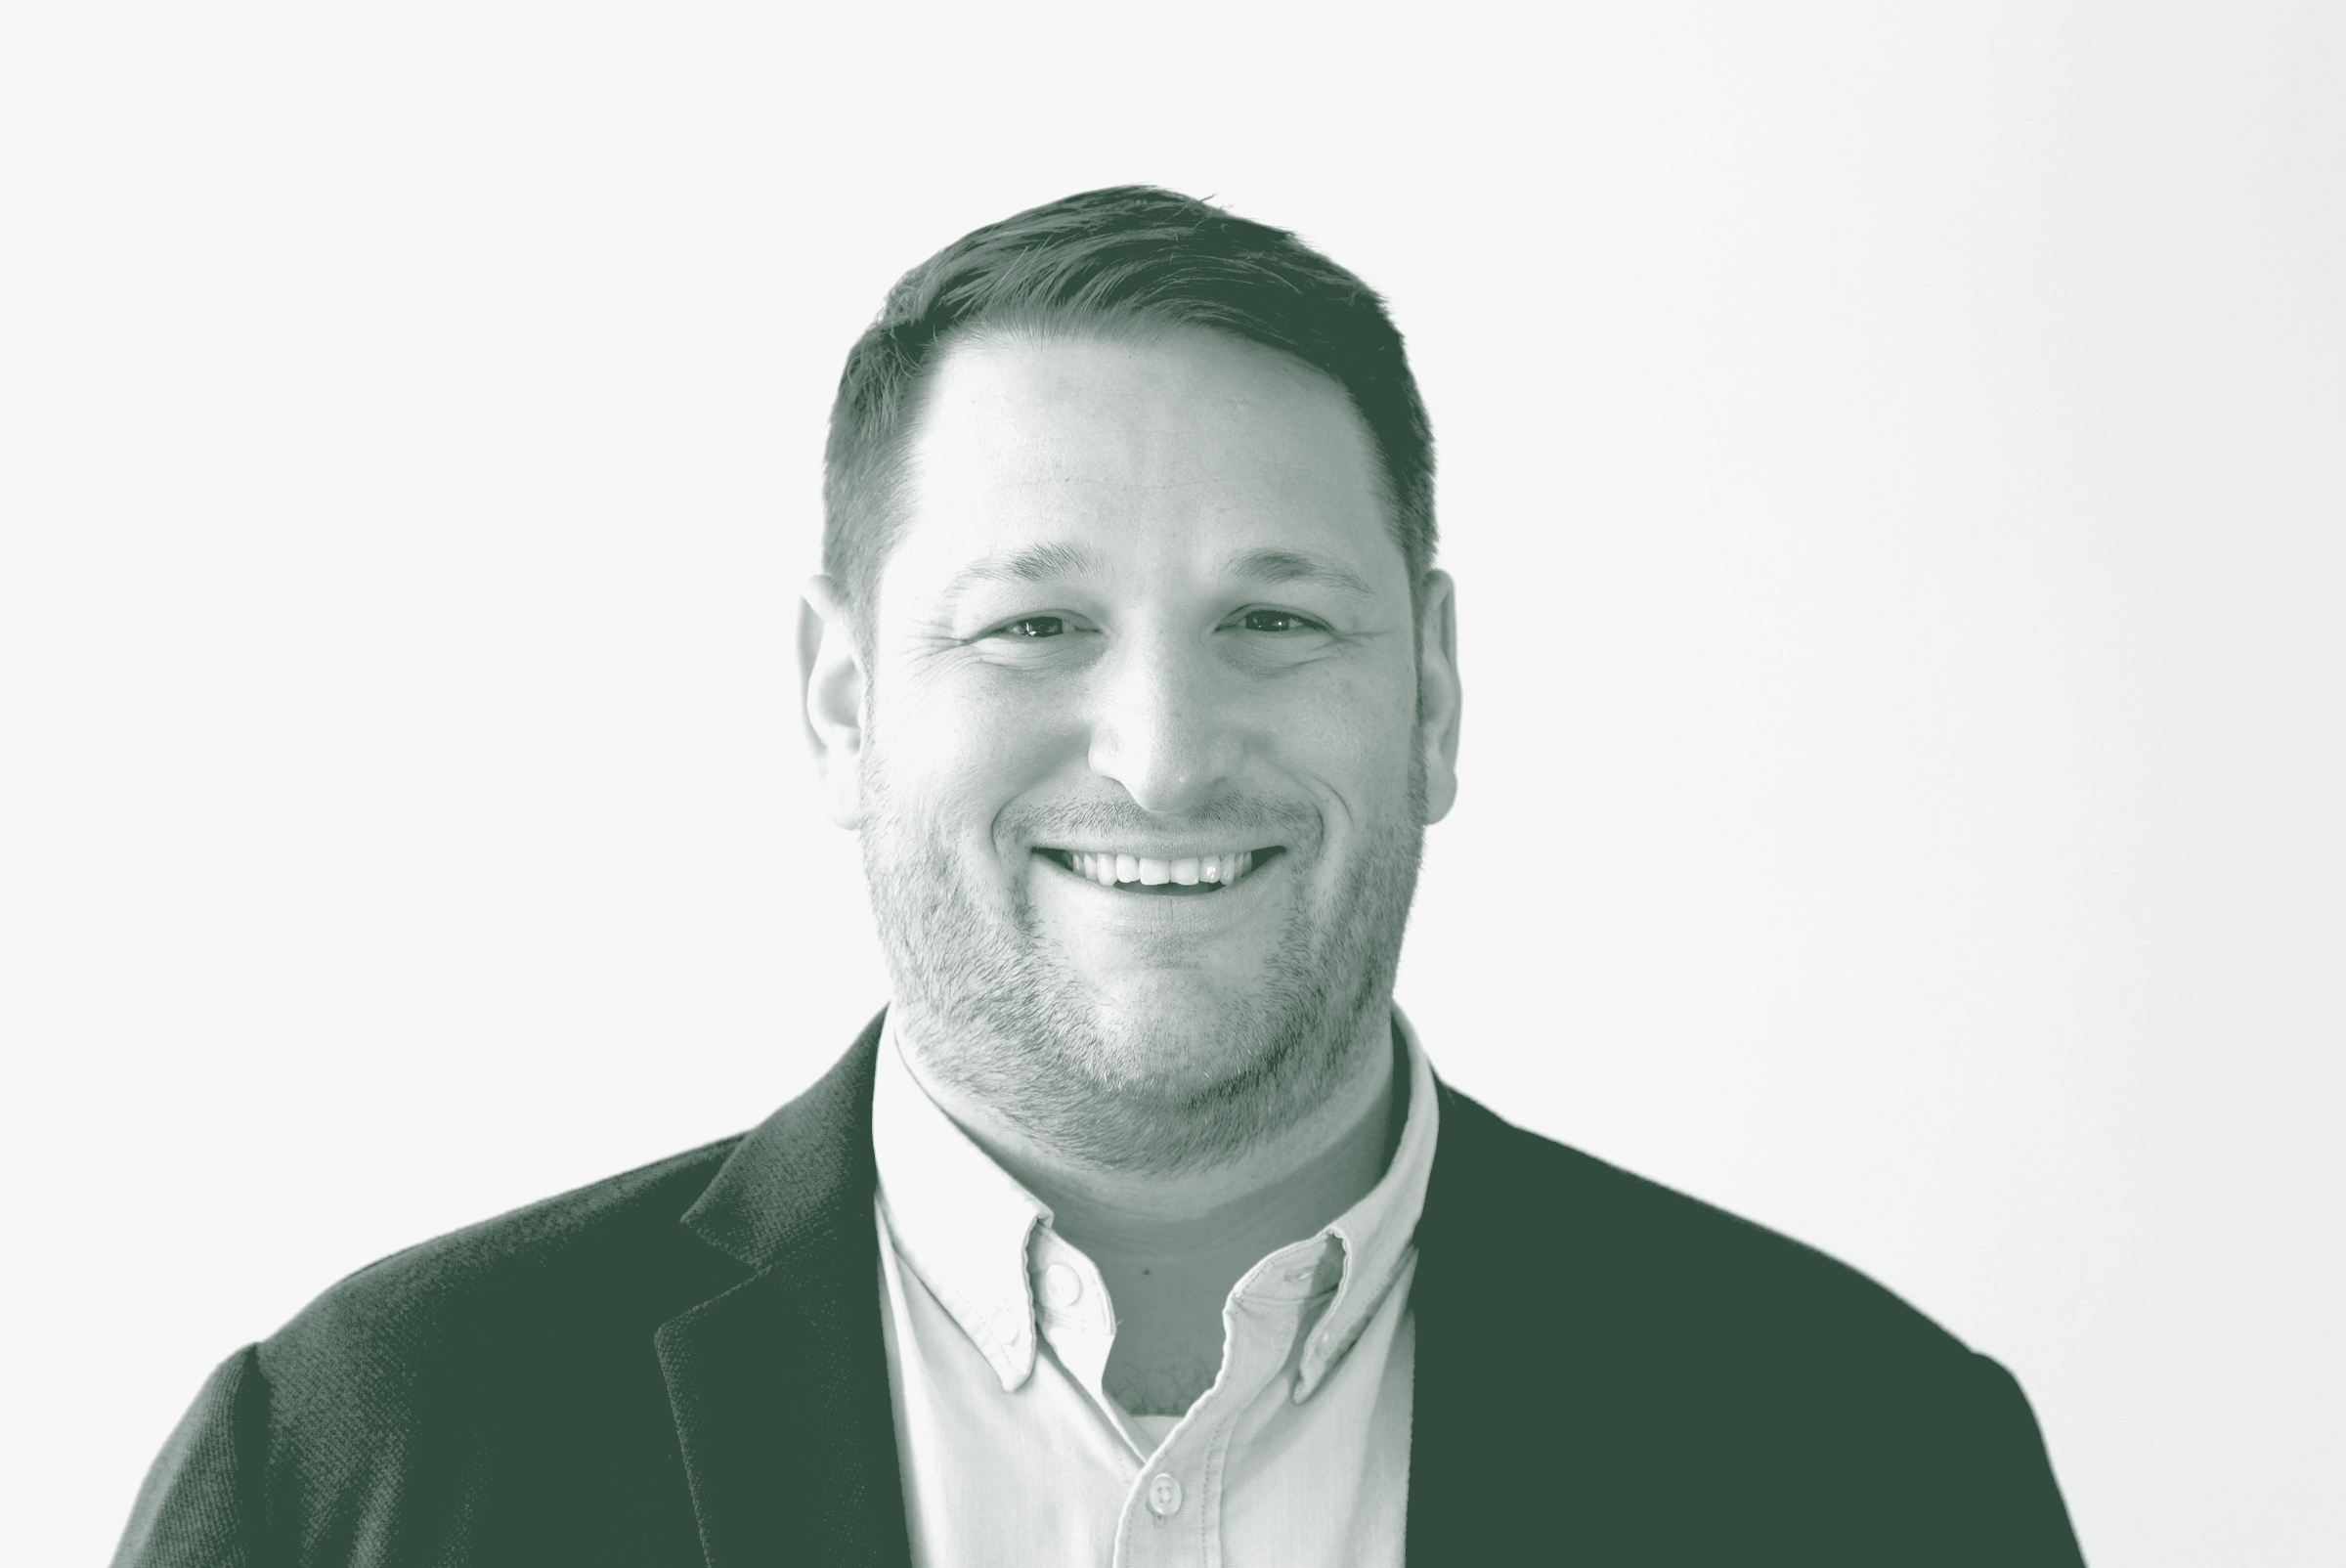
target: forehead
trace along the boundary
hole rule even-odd
[[[1186,328],[1139,338],[1021,331],[976,337],[955,346],[933,373],[905,470],[907,513],[887,573],[908,589],[971,560],[1059,544],[1146,572],[1268,548],[1337,557],[1373,580],[1401,582],[1407,571],[1392,538],[1374,451],[1359,414],[1335,381],[1283,354],[1219,333]]]

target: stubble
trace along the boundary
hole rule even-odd
[[[875,915],[895,989],[898,1032],[925,1071],[1000,1115],[1064,1158],[1099,1169],[1164,1175],[1220,1163],[1264,1146],[1299,1123],[1358,1069],[1363,1051],[1385,1049],[1384,1032],[1365,1025],[1386,1011],[1422,850],[1423,769],[1413,764],[1404,811],[1360,824],[1361,849],[1324,911],[1313,909],[1308,875],[1325,841],[1315,813],[1290,806],[1229,796],[1185,821],[1194,826],[1279,824],[1292,856],[1281,931],[1242,1004],[1134,1010],[1108,1006],[1048,943],[1019,877],[1008,895],[972,882],[940,823],[904,806],[889,789],[886,761],[874,738],[866,757],[862,850]],[[1050,811],[1047,820],[1011,824],[1034,843],[1114,840],[1113,826],[1135,820],[1133,811],[1095,806]]]

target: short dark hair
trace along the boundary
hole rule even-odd
[[[1150,186],[1122,186],[1070,196],[978,229],[905,274],[847,356],[832,413],[825,458],[823,564],[865,632],[880,574],[901,517],[903,461],[929,374],[951,343],[983,324],[1073,327],[1197,327],[1219,331],[1280,351],[1326,374],[1345,391],[1368,430],[1378,458],[1394,536],[1408,566],[1413,605],[1435,551],[1432,435],[1400,335],[1374,290],[1288,232],[1243,220],[1202,200]]]

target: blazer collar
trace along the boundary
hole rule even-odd
[[[753,1269],[766,1269],[822,1241],[848,1219],[870,1233],[870,1207],[876,1180],[869,1131],[875,1066],[886,1013],[873,1019],[844,1057],[816,1082],[742,1139],[681,1222],[701,1240]]]
[[[837,1067],[744,1139],[681,1221],[696,1237],[753,1271],[735,1286],[662,1325],[653,1336],[669,1394],[705,1553],[712,1568],[797,1562],[904,1567],[910,1563],[880,1309],[870,1110],[880,1019],[875,1019]]]
[[[1603,1243],[1622,1216],[1586,1178],[1592,1161],[1511,1126],[1474,1100],[1442,1085],[1442,1139],[1418,1230],[1419,1265],[1412,1290],[1415,1344],[1407,1559],[1411,1565],[1514,1560],[1552,1552],[1576,1560],[1586,1554],[1587,1517],[1613,1505],[1603,1494],[1629,1435],[1595,1413],[1600,1391],[1620,1387],[1623,1346],[1590,1306],[1616,1288],[1621,1258]],[[1490,1283],[1495,1262],[1503,1263],[1507,1279],[1496,1292]],[[1639,1330],[1657,1337],[1669,1331],[1655,1324]],[[1527,1204],[1539,1223],[1526,1230]],[[1640,1561],[1664,1558],[1629,1551]]]

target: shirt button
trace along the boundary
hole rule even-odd
[[[1178,1512],[1183,1501],[1183,1490],[1177,1479],[1169,1473],[1159,1473],[1151,1482],[1146,1500],[1151,1511],[1160,1518],[1169,1517]]]
[[[1083,1288],[1081,1280],[1074,1269],[1064,1263],[1053,1263],[1044,1271],[1044,1293],[1052,1305],[1062,1308],[1071,1307],[1081,1298]]]

